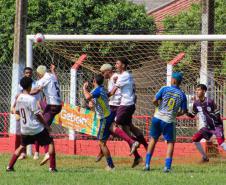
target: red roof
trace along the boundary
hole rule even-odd
[[[157,27],[160,33],[163,29],[163,24],[162,22],[165,17],[169,15],[172,16],[179,14],[180,12],[188,10],[190,8],[191,4],[195,3],[199,3],[201,1],[199,0],[176,0],[172,2],[154,10],[150,12],[148,12],[149,15],[154,17],[155,21],[157,25]]]

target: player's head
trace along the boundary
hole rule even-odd
[[[103,85],[104,80],[104,76],[100,74],[98,74],[94,77],[93,82],[94,87],[95,86],[99,86]]]
[[[31,78],[33,74],[33,69],[29,67],[25,67],[23,71],[23,76],[30,77]]]
[[[32,79],[29,77],[25,77],[27,76],[23,77],[20,81],[20,84],[24,91],[25,90],[30,92],[32,85]]]
[[[171,85],[175,85],[179,86],[181,83],[183,79],[183,74],[179,72],[173,72],[171,80]]]
[[[118,72],[122,72],[126,70],[129,63],[128,59],[124,57],[120,57],[122,58],[118,58],[116,61],[115,68],[116,68]]]
[[[113,72],[112,68],[113,70],[113,68],[111,64],[103,64],[100,69],[101,72],[105,79],[108,79],[112,76]]]
[[[42,65],[39,65],[36,71],[37,71],[37,74],[39,78],[42,78],[45,74],[47,71],[47,70],[46,66]]]
[[[205,97],[205,94],[207,90],[207,86],[204,84],[198,84],[196,87],[196,95],[198,98],[202,98]]]

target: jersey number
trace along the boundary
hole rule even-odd
[[[57,96],[60,97],[60,90],[57,83],[58,82],[54,82],[55,87],[57,92]]]
[[[168,101],[167,105],[168,107],[168,111],[170,111],[174,108],[175,104],[175,99],[174,98],[170,98]]]
[[[21,111],[21,117],[24,119],[22,120],[25,125],[27,123],[25,111],[22,107],[21,109],[20,113]]]

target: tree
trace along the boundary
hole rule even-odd
[[[189,11],[181,13],[176,16],[169,16],[164,19],[164,34],[201,34],[201,4],[193,4]],[[185,52],[186,56],[183,61],[179,64],[178,69],[180,70],[187,71],[187,68],[193,64],[197,66],[198,65],[197,61],[200,61],[200,42],[193,43],[183,42],[185,43],[179,42],[163,42],[159,49],[160,56],[164,61],[168,61],[172,59],[171,57],[176,55],[181,52]],[[215,34],[226,34],[225,24],[226,26],[226,0],[215,0]],[[218,66],[223,66],[219,69],[215,69],[215,76],[221,76],[226,75],[225,71],[226,61],[225,47],[225,42],[214,42],[214,49],[213,53],[216,53],[214,59]]]
[[[59,1],[51,0],[29,0],[27,32],[29,34],[34,34],[39,32],[49,34],[115,34],[113,33],[128,34],[138,33],[147,34],[151,34],[155,33],[156,27],[153,18],[146,15],[144,6],[134,4],[125,0],[57,0]],[[0,26],[1,33],[0,34],[0,63],[4,63],[9,60],[8,55],[12,53],[13,43],[13,30],[15,11],[15,0],[0,0],[1,7],[0,12],[0,22],[4,22]]]

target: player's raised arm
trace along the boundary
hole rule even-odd
[[[88,90],[88,82],[85,82],[83,86],[83,91],[84,95],[87,100],[91,100],[92,99],[92,95]]]

